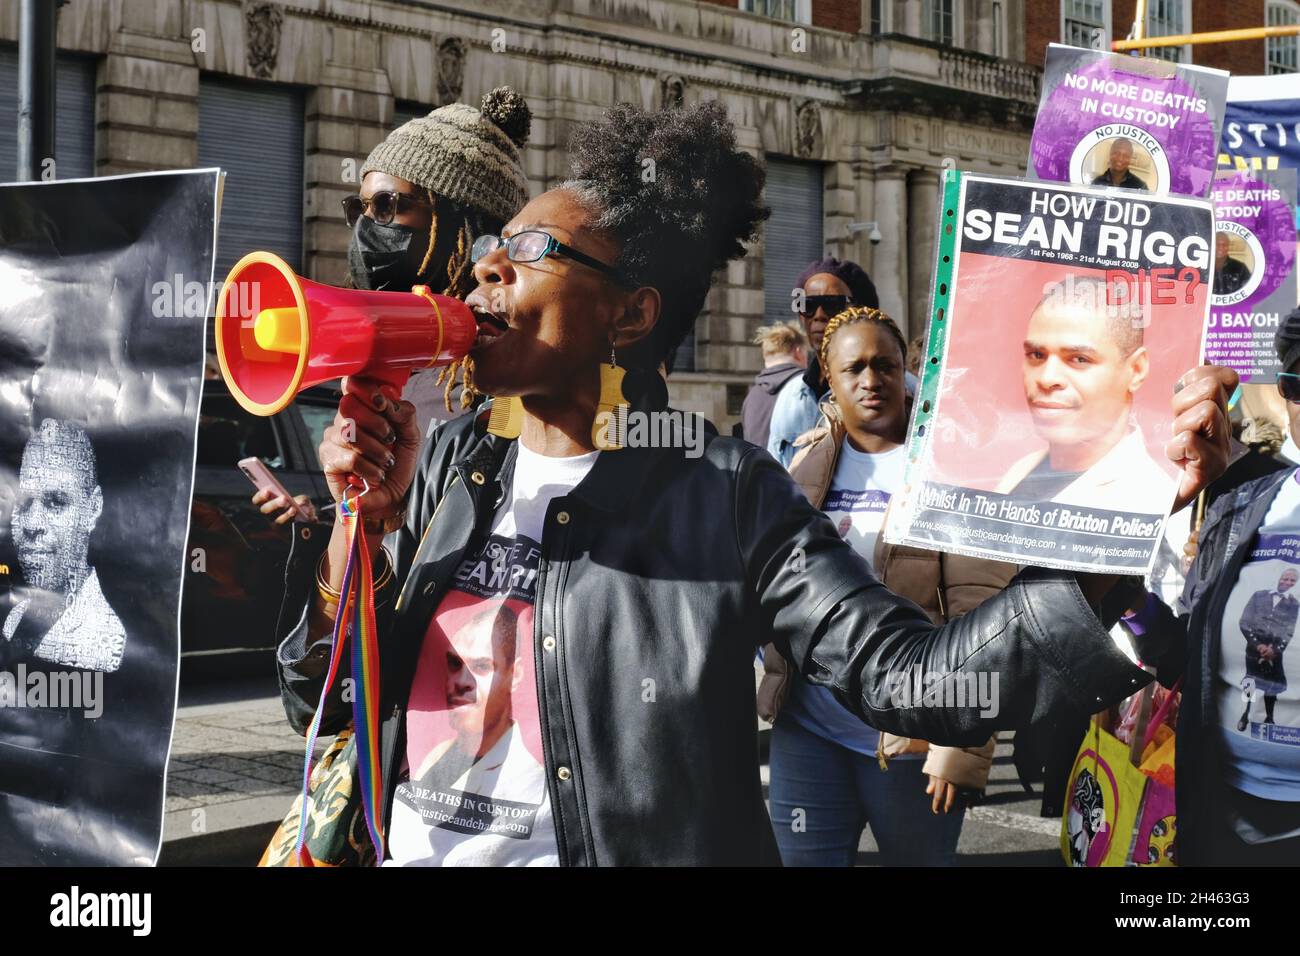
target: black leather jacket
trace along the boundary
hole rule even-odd
[[[687,458],[681,449],[630,448],[601,454],[587,477],[569,495],[552,500],[546,517],[536,601],[535,666],[546,767],[561,859],[567,865],[780,863],[760,785],[753,664],[756,648],[771,641],[815,684],[826,686],[846,708],[881,730],[951,745],[980,745],[995,731],[1046,718],[1061,708],[1094,710],[1126,696],[1150,679],[1117,650],[1072,575],[1036,569],[1023,572],[1001,594],[958,620],[937,628],[917,606],[890,593],[768,453],[743,441],[709,435],[701,457]],[[390,536],[400,597],[380,615],[382,751],[388,825],[404,738],[406,700],[425,629],[470,541],[485,534],[511,480],[517,444],[482,432],[482,418],[465,417],[445,425],[427,442],[410,497],[406,527]],[[288,570],[279,655],[283,699],[291,725],[303,733],[319,699],[330,638],[306,647],[306,610],[325,533],[296,539]],[[943,707],[890,697],[904,679],[968,680],[981,672],[995,683],[995,708]],[[322,733],[335,733],[350,721],[350,707],[335,693],[322,720]],[[643,701],[643,680],[655,680],[654,702]]]

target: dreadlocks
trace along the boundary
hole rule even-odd
[[[463,300],[475,286],[470,252],[475,237],[487,233],[499,233],[504,223],[478,209],[461,205],[426,191],[426,195],[434,211],[430,227],[428,247],[419,269],[419,276],[435,287],[442,285],[442,279],[426,275],[431,263],[445,261],[445,284],[441,293]],[[461,385],[460,405],[462,410],[470,408],[477,394],[473,387],[473,367],[471,358],[466,357],[440,368],[434,384],[444,388],[444,406],[449,413],[453,412],[452,395],[459,373]],[[448,228],[440,230],[440,224]]]
[[[824,374],[829,367],[828,359],[831,341],[835,333],[844,326],[863,323],[872,323],[887,329],[899,346],[900,354],[905,362],[907,354],[907,347],[903,334],[892,318],[876,308],[855,306],[848,308],[831,318],[824,331],[819,357]]]

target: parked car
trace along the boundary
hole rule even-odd
[[[200,413],[195,478],[187,553],[187,569],[181,605],[182,677],[248,674],[269,663],[274,644],[273,635],[284,586],[284,570],[291,534],[302,532],[301,524],[275,525],[250,502],[255,489],[236,465],[244,457],[255,456],[267,464],[291,494],[307,494],[317,506],[319,521],[332,521],[332,501],[315,453],[323,431],[332,421],[339,401],[337,388],[321,387],[304,392],[284,411],[272,417],[256,417],[241,409],[220,378],[205,380]]]

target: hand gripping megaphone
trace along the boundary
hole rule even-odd
[[[409,292],[377,292],[337,288],[301,278],[276,254],[253,251],[238,261],[225,280],[216,305],[216,349],[222,375],[233,396],[248,412],[266,417],[285,409],[299,392],[332,379],[354,374],[376,379],[390,399],[396,400],[413,370],[452,363],[467,355],[478,333],[472,311],[461,301],[418,285]]]

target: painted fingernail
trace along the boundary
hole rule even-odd
[[[377,409],[381,409],[385,406],[385,398],[382,393],[376,393],[373,398],[373,403]]]
[[[397,439],[397,434],[394,429],[390,431],[384,440],[386,444],[390,444],[394,443]]]
[[[393,455],[389,454],[386,461],[386,468],[391,469],[395,464],[395,458]]]

